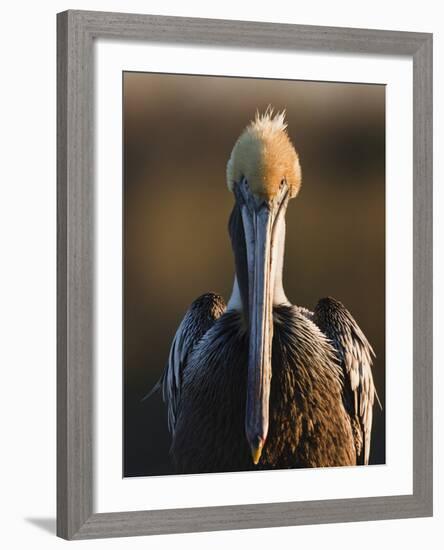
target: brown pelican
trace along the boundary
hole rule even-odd
[[[271,108],[248,125],[235,144],[227,166],[227,184],[236,201],[228,224],[235,262],[235,276],[232,294],[227,304],[215,293],[205,294],[194,301],[180,324],[172,344],[167,365],[159,383],[168,411],[168,423],[172,437],[171,454],[178,473],[369,464],[373,402],[376,394],[371,370],[373,351],[365,336],[348,310],[334,298],[322,298],[312,312],[302,307],[291,305],[285,294],[282,282],[285,232],[285,217],[288,201],[297,195],[301,184],[301,171],[298,156],[288,136],[284,112],[274,115]]]

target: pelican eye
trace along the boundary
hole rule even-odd
[[[280,189],[284,189],[283,188],[286,183],[286,182],[285,178],[281,180],[280,185]]]

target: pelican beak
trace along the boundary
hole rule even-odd
[[[284,210],[283,205],[287,203],[287,192],[273,200],[258,199],[243,189],[242,218],[245,236],[248,270],[248,292],[249,346],[245,427],[253,464],[258,465],[267,437],[269,425],[269,404],[272,370],[273,310],[273,301],[275,270],[275,228],[277,219]]]

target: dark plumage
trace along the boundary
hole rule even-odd
[[[362,434],[357,414],[351,406],[349,394],[351,385],[345,364],[333,343],[320,329],[324,327],[336,331],[340,340],[342,327],[334,324],[334,314],[343,316],[358,335],[361,331],[347,310],[338,302],[328,298],[320,301],[313,314],[307,310],[293,306],[274,307],[274,327],[270,405],[270,430],[264,450],[256,469],[336,466],[357,464],[362,454]],[[163,381],[163,394],[168,404],[172,440],[171,453],[177,472],[186,473],[251,470],[252,466],[248,445],[244,435],[245,402],[247,375],[248,338],[245,323],[240,313],[235,311],[222,312],[224,308],[222,297],[214,294],[206,294],[195,301],[185,316],[172,347],[173,354],[178,341],[194,342],[182,352],[185,360],[180,363],[180,383],[171,384],[171,373],[166,369]],[[362,343],[364,350],[368,344],[364,337]],[[204,325],[208,328],[205,334],[200,330]],[[360,389],[355,391],[361,400]],[[373,399],[365,396],[363,401]]]

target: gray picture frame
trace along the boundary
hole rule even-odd
[[[421,33],[236,21],[81,11],[67,11],[57,15],[57,139],[58,233],[57,294],[58,298],[57,405],[57,534],[66,539],[74,539],[238,529],[431,516],[433,508],[432,443],[432,34]],[[414,252],[413,289],[413,493],[394,496],[299,502],[293,502],[109,513],[94,513],[93,474],[93,315],[94,240],[93,129],[93,45],[96,38],[135,39],[153,42],[258,48],[361,53],[408,56],[413,60],[413,248]]]

